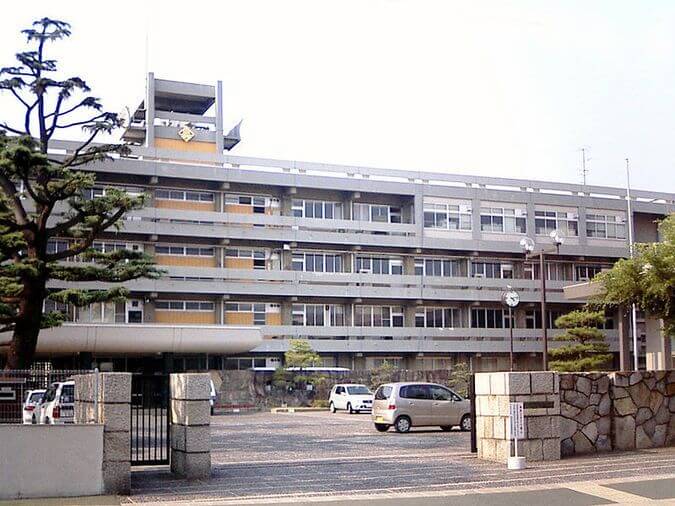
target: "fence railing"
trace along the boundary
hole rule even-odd
[[[29,391],[40,389],[46,390],[52,383],[69,380],[74,375],[91,373],[94,371],[84,370],[56,370],[33,369],[29,370],[20,370],[0,371],[0,423],[23,423],[23,404]]]

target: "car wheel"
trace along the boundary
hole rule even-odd
[[[410,418],[406,416],[399,416],[394,423],[394,427],[397,432],[402,433],[408,433],[412,425]]]
[[[354,413],[354,409],[353,411],[351,403],[348,403],[347,406],[347,412],[348,410],[349,414],[353,414]]]
[[[460,424],[460,429],[463,431],[471,431],[471,419],[470,415],[467,414],[462,417]]]
[[[333,402],[331,402],[329,406],[329,409],[331,413],[336,413],[337,410]]]
[[[376,430],[379,432],[387,432],[389,428],[389,425],[385,424],[383,424],[375,423],[374,425]]]
[[[45,424],[49,424],[51,423],[49,418],[47,417],[45,420]]]
[[[450,425],[446,426],[442,426],[440,427],[442,431],[448,432],[452,430],[452,426],[448,426]]]
[[[32,424],[37,424],[37,421],[35,416],[32,416],[31,423]]]

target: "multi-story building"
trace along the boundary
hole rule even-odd
[[[134,115],[124,138],[133,145],[129,156],[87,167],[98,176],[92,199],[112,186],[150,195],[149,206],[128,215],[122,230],[108,233],[95,247],[143,249],[167,272],[161,279],[128,282],[134,296],[129,302],[68,311],[73,322],[43,333],[46,339],[90,333],[114,322],[150,329],[178,325],[215,329],[260,327],[265,339],[252,350],[205,354],[203,349],[182,349],[188,355],[173,355],[178,368],[242,368],[279,364],[290,338],[308,338],[327,366],[367,369],[388,360],[403,367],[421,369],[445,368],[458,360],[471,361],[475,370],[508,368],[509,320],[500,296],[508,284],[522,297],[513,318],[517,364],[522,368],[537,368],[542,360],[539,276],[546,275],[548,310],[543,318],[552,331],[554,318],[576,307],[563,297],[562,286],[588,279],[628,253],[626,201],[624,189],[533,181],[241,157],[224,152],[239,142],[237,129],[223,136],[221,87],[157,80],[149,73],[146,98]],[[675,194],[634,191],[632,197],[637,241],[657,241],[656,220],[675,210]],[[550,248],[552,230],[564,233],[565,241],[558,253],[550,254],[543,275],[537,262],[527,261],[519,243],[524,236],[534,239],[537,249]],[[616,315],[607,314],[606,332],[613,351],[617,350]],[[94,360],[115,362],[121,368],[124,349],[94,354]],[[74,145],[64,142],[54,146],[68,150]],[[153,329],[138,337],[152,340]]]

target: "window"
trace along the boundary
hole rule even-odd
[[[419,258],[415,258],[415,275],[430,276],[437,276],[450,277],[461,276],[461,261],[455,259],[443,260],[445,259]]]
[[[470,231],[472,228],[472,218],[470,205],[461,204],[459,205],[434,203],[424,203],[424,228]]]
[[[613,239],[626,239],[626,233],[625,216],[620,216],[601,214],[592,214],[588,213],[586,217],[586,229],[587,237]]]
[[[576,265],[575,267],[576,281],[588,281],[594,278],[598,274],[603,270],[603,266],[599,265]]]
[[[192,301],[170,300],[157,300],[155,303],[156,310],[173,311],[197,311],[208,312],[214,310],[215,306],[216,305],[212,302]]]
[[[296,326],[344,326],[344,310],[343,306],[337,305],[309,304],[293,304],[292,309],[292,324]]]
[[[557,230],[568,236],[578,236],[578,214],[571,212],[550,211],[546,210],[535,211],[535,231],[537,235],[549,235],[552,231]]]
[[[198,256],[213,257],[215,253],[215,249],[212,247],[202,247],[180,246],[157,245],[155,248],[155,254],[160,255],[185,256]]]
[[[294,271],[315,272],[342,272],[342,258],[339,254],[319,253],[294,253],[292,257],[292,268]]]
[[[374,396],[375,401],[376,400],[384,400],[388,399],[392,392],[393,388],[392,386],[385,385],[378,388]]]
[[[498,262],[471,262],[471,273],[472,277],[497,278],[501,278],[501,264]]]
[[[403,275],[403,264],[402,259],[373,257],[367,257],[357,256],[355,259],[355,272],[359,272],[377,274],[384,274]]]
[[[231,194],[225,194],[225,205],[237,205],[250,206],[252,209],[252,213],[257,214],[264,214],[269,203],[269,198],[264,196],[241,195]]]
[[[485,232],[506,233],[515,233],[522,234],[526,233],[526,212],[522,209],[518,209],[498,207],[482,207],[480,213],[481,227],[481,231]]]
[[[383,306],[361,305],[356,305],[354,308],[354,327],[403,327],[404,323],[403,308],[399,306]]]
[[[458,308],[422,307],[417,309],[415,315],[415,327],[444,328],[451,328],[461,326],[460,311]]]
[[[471,328],[508,328],[508,312],[501,309],[479,308],[471,308]]]
[[[253,259],[253,269],[266,269],[266,252],[261,250],[239,249],[227,249],[225,252],[225,256],[228,258],[240,258]]]
[[[292,213],[294,217],[303,218],[328,219],[342,219],[342,205],[340,202],[336,202],[312,200],[292,200]]]
[[[400,397],[410,399],[427,400],[431,400],[432,398],[430,385],[407,385],[400,388]]]
[[[184,201],[201,202],[214,203],[214,194],[207,192],[189,191],[177,190],[157,189],[155,192],[155,198],[161,200],[175,200]]]
[[[383,205],[363,203],[353,203],[353,220],[386,223],[401,223],[401,209],[398,207],[394,207],[387,205]]]
[[[462,399],[458,395],[446,388],[439,386],[431,385],[431,395],[433,400],[438,401],[461,401]]]
[[[525,325],[527,329],[541,329],[541,310],[527,310],[525,314]],[[563,311],[551,311],[547,310],[547,328],[552,329],[556,328],[555,325],[555,320],[559,317],[567,313]]]

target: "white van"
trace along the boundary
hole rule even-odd
[[[371,411],[373,402],[373,394],[367,386],[362,384],[336,384],[331,390],[329,400],[329,407],[331,412],[334,413],[338,410],[347,410],[350,414],[364,411]]]
[[[44,394],[43,400],[40,406],[40,412],[39,423],[48,424],[65,424],[74,423],[74,381],[66,381],[64,382],[56,382],[51,385]]]

